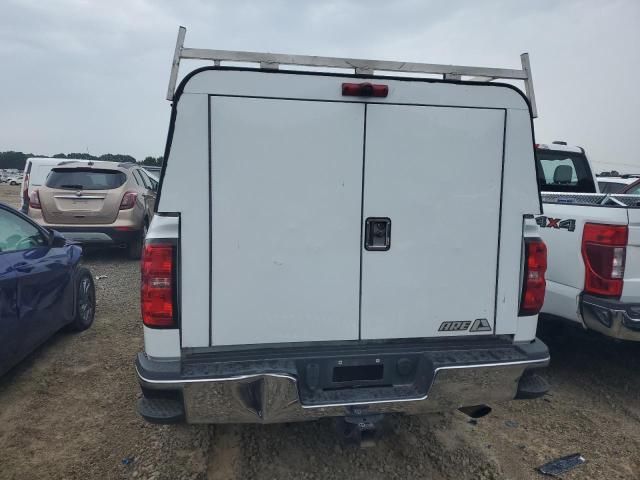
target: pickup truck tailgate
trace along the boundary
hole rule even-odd
[[[621,301],[632,303],[640,303],[640,209],[636,208],[632,209],[628,209],[629,229],[628,244],[626,254],[624,283]]]

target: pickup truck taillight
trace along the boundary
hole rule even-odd
[[[546,246],[540,238],[525,238],[525,266],[522,297],[520,307],[519,316],[528,316],[538,314],[542,307],[544,302],[545,292],[546,287],[545,274],[547,267],[547,251]]]
[[[35,190],[30,193],[28,200],[29,206],[31,208],[37,209],[41,209],[41,204],[38,190]]]
[[[148,327],[157,328],[177,328],[175,302],[176,295],[175,284],[176,273],[175,268],[175,245],[162,243],[157,244],[151,243],[145,245],[141,265],[141,307],[143,323]]]
[[[628,238],[628,227],[623,225],[610,225],[586,223],[584,227],[582,242],[582,254],[585,266],[585,293],[618,298],[622,295],[626,250]]]

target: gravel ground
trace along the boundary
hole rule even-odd
[[[458,412],[429,416],[392,418],[390,431],[373,447],[366,449],[344,446],[337,441],[332,420],[283,425],[179,426],[152,426],[140,420],[134,409],[138,393],[132,358],[142,347],[142,329],[138,311],[139,265],[117,251],[87,254],[84,262],[96,276],[107,275],[96,282],[98,305],[94,327],[79,334],[59,333],[0,380],[0,479],[78,479],[95,478],[118,479],[220,479],[243,478],[270,479],[382,479],[393,478],[466,479],[541,479],[534,467],[563,455],[580,451],[588,462],[562,478],[569,479],[640,479],[640,345],[617,343],[570,328],[547,328],[540,334],[552,350],[552,366],[545,372],[552,385],[552,393],[543,399],[494,405],[492,414],[473,423]],[[17,198],[17,188],[0,185],[0,201],[14,202]]]

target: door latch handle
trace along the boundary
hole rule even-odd
[[[369,251],[385,251],[390,249],[391,233],[391,222],[390,218],[384,217],[368,217],[365,222],[365,235],[364,248]]]

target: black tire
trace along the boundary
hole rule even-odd
[[[96,302],[95,287],[92,274],[86,267],[79,267],[76,273],[75,284],[75,312],[74,319],[69,326],[69,329],[73,331],[82,331],[88,329],[92,324],[94,320],[96,307]]]
[[[141,259],[144,242],[148,229],[148,222],[145,218],[142,231],[139,237],[133,242],[128,246],[128,255],[129,259],[135,260],[139,260]]]

